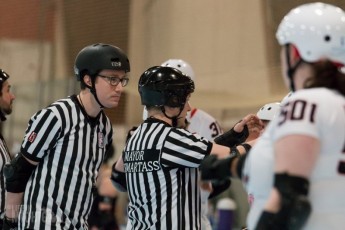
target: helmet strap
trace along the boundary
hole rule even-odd
[[[289,79],[290,83],[290,89],[293,93],[295,90],[295,85],[293,80],[296,70],[301,63],[303,63],[303,61],[301,57],[294,66],[291,65],[290,58],[290,44],[288,44],[284,47],[286,47],[285,51],[287,66],[287,75]],[[294,48],[293,46],[292,48]]]
[[[96,76],[94,74],[91,78],[91,84],[93,85],[89,86],[90,85],[85,84],[87,88],[89,88],[90,91],[93,95],[95,99],[100,106],[101,109],[105,108],[104,107],[99,100],[97,96],[97,94],[95,86],[95,80]]]
[[[161,110],[165,116],[166,117],[172,120],[172,125],[173,127],[177,127],[178,122],[178,118],[181,113],[183,109],[183,106],[179,107],[180,111],[179,111],[178,115],[174,116],[171,117],[167,115],[165,110],[164,106],[160,106]]]

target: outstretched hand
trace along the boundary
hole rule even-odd
[[[234,126],[234,131],[238,132],[242,132],[242,129],[243,131],[245,125],[247,125],[249,133],[249,135],[246,140],[247,141],[249,141],[255,139],[259,136],[261,132],[264,128],[264,125],[262,121],[254,114],[248,114],[239,122]]]

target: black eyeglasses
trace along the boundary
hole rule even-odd
[[[121,81],[121,85],[124,87],[128,84],[129,80],[129,78],[125,77],[121,78],[113,76],[106,76],[98,74],[98,76],[100,76],[102,78],[106,79],[110,85],[115,86],[117,86]]]

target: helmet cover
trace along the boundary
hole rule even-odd
[[[141,76],[139,80],[138,88],[141,98],[141,104],[148,106],[159,106],[180,107],[184,106],[187,100],[187,96],[193,92],[195,88],[193,80],[188,76],[184,74],[179,70],[171,67],[154,66],[146,70]]]
[[[195,80],[195,76],[194,71],[190,64],[185,61],[181,59],[170,59],[161,64],[161,66],[165,66],[174,68],[178,69],[183,73],[189,76],[193,81]]]
[[[102,70],[104,69],[117,70],[122,70],[126,72],[130,72],[130,64],[126,54],[119,48],[115,46],[107,44],[98,43],[98,44],[89,45],[81,50],[78,54],[75,60],[74,71],[78,81],[80,81],[84,74],[89,74],[90,76],[94,76]]]
[[[269,121],[273,120],[274,117],[279,113],[280,109],[280,103],[276,102],[274,103],[270,103],[266,104],[260,108],[258,112],[257,113],[258,118],[261,120],[265,120]]]
[[[345,13],[341,8],[328,4],[318,2],[316,3],[309,3],[301,5],[291,10],[283,19],[280,24],[276,33],[276,37],[280,45],[293,44],[297,49],[302,59],[308,62],[316,62],[323,59],[329,59],[330,61],[344,65],[345,63]]]

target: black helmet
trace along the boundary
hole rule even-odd
[[[195,88],[193,80],[188,76],[184,74],[179,70],[171,67],[154,66],[145,71],[141,76],[139,80],[138,88],[141,98],[141,104],[148,106],[163,106],[165,105],[171,107],[183,107],[186,102],[188,95],[193,92]]]
[[[76,76],[78,81],[80,81],[82,77],[86,74],[93,76],[97,74],[100,71],[104,69],[123,70],[126,72],[130,72],[130,64],[126,54],[119,48],[115,46],[107,44],[98,43],[96,44],[90,45],[82,49],[77,56],[75,61],[74,70]]]

